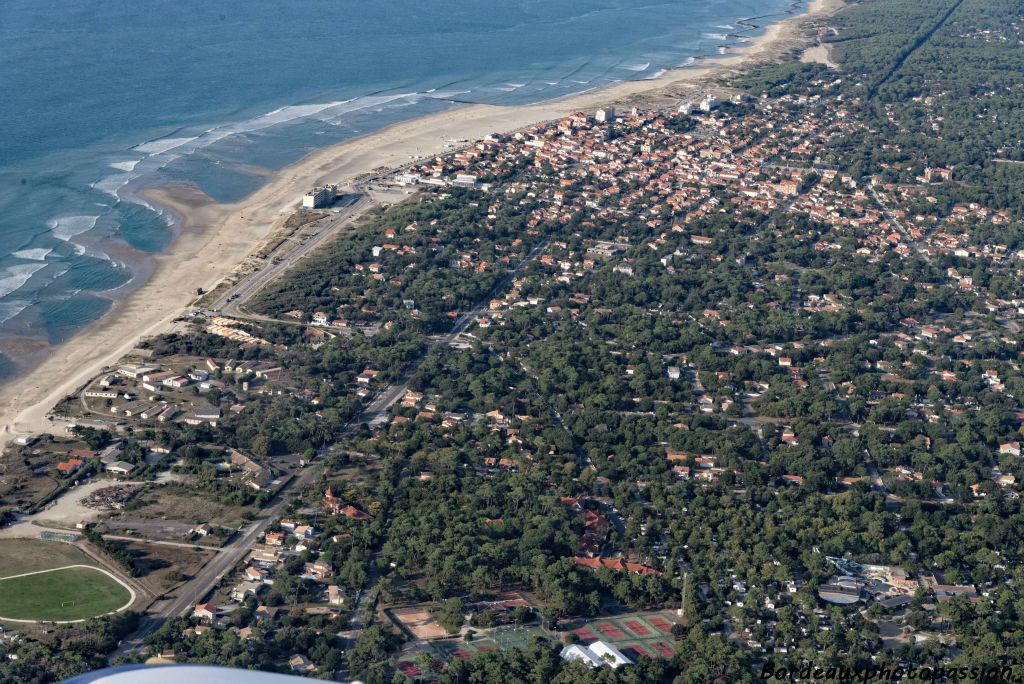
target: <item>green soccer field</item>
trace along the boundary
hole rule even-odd
[[[0,579],[0,619],[54,621],[78,620],[104,614],[119,609],[129,602],[131,595],[126,587],[99,570],[87,567],[74,567],[44,571],[19,577]]]

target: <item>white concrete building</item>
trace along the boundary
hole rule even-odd
[[[336,187],[329,184],[328,186],[316,187],[311,191],[303,196],[302,207],[306,209],[322,208],[328,206],[334,202],[336,195]]]
[[[700,105],[700,109],[705,112],[709,112],[713,110],[718,108],[720,102],[718,98],[712,95],[709,95],[701,101]]]

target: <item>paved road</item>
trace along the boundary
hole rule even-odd
[[[359,633],[373,621],[373,609],[376,603],[376,587],[381,578],[381,573],[379,565],[380,551],[378,548],[370,559],[367,579],[363,586],[359,588],[354,603],[354,607],[348,622],[347,627],[349,634],[343,643],[343,649],[346,653],[354,646]],[[399,499],[402,484],[406,481],[409,467],[405,466],[399,475],[397,484],[392,496],[381,536],[382,541],[387,539],[387,535],[393,518],[394,505]],[[347,661],[335,674],[335,680],[345,682],[349,680]]]
[[[457,318],[451,330],[446,334],[431,338],[430,344],[421,356],[410,364],[399,380],[389,386],[376,396],[359,417],[355,423],[365,423],[373,427],[386,420],[390,407],[404,394],[413,376],[431,349],[438,345],[451,345],[488,306],[491,300],[496,298],[506,290],[515,276],[525,265],[539,256],[547,247],[549,240],[543,240],[532,249],[523,260],[501,278],[487,295],[477,305]]]
[[[143,646],[146,638],[162,626],[166,620],[187,614],[196,601],[206,596],[228,571],[235,566],[286,505],[285,495],[288,490],[303,488],[319,469],[314,466],[308,468],[297,478],[285,486],[269,507],[264,508],[243,534],[224,547],[191,579],[175,592],[175,597],[146,615],[135,633],[124,639],[109,657],[111,661]],[[390,408],[404,393],[420,364],[432,347],[441,344],[451,344],[485,309],[491,300],[506,290],[519,270],[542,253],[550,241],[544,240],[535,246],[519,264],[504,275],[478,304],[457,319],[449,333],[432,339],[424,353],[408,367],[400,380],[383,390],[348,427],[353,428],[361,424],[373,425],[385,419]],[[238,313],[240,306],[290,266],[326,240],[369,204],[369,199],[364,196],[303,244],[289,248],[276,264],[250,275],[223,294],[217,303],[222,313],[240,317],[247,315]],[[370,608],[380,576],[375,557],[369,567],[369,580],[356,597],[356,608],[349,626],[352,632],[348,645],[353,644],[359,632],[366,626],[361,618]],[[405,475],[403,470],[399,486]],[[384,530],[390,521],[390,513]]]
[[[270,322],[284,322],[253,314],[244,309],[244,303],[309,253],[329,241],[343,228],[348,226],[368,209],[374,206],[375,202],[369,193],[371,187],[414,164],[410,163],[360,180],[353,185],[353,192],[347,193],[347,197],[355,197],[354,201],[346,205],[323,225],[316,235],[298,243],[292,238],[285,239],[267,258],[267,265],[257,271],[246,276],[220,296],[209,308],[233,317]]]
[[[303,488],[319,472],[319,468],[310,467],[284,486],[268,507],[264,508],[241,535],[225,546],[198,572],[188,581],[175,591],[175,597],[149,613],[143,618],[137,631],[124,639],[109,657],[111,661],[143,645],[147,637],[161,627],[166,620],[187,614],[195,602],[201,599],[212,590],[224,575],[238,563],[267,528],[280,514],[287,503],[286,495],[289,491]]]
[[[137,631],[124,639],[109,657],[111,661],[143,646],[146,638],[161,627],[169,619],[187,614],[195,602],[208,594],[226,573],[237,564],[266,529],[279,515],[285,504],[285,493],[292,489],[302,489],[319,469],[313,466],[285,486],[269,507],[263,509],[242,534],[225,546],[193,577],[176,591],[173,599],[154,606],[142,620]],[[331,238],[343,227],[373,204],[366,194],[359,194],[356,200],[336,215],[312,237],[297,244],[292,240],[287,240],[270,255],[270,265],[245,277],[216,300],[212,308],[239,318],[266,318],[252,316],[241,311],[241,305],[299,260]],[[376,182],[375,177],[365,183]]]
[[[209,546],[188,542],[179,542],[167,540],[160,540],[136,536],[122,535],[102,534],[105,539],[112,540],[160,545],[191,549],[197,548],[208,551],[217,552],[222,551],[225,547],[219,547]]]
[[[460,316],[447,334],[434,337],[423,354],[408,367],[402,377],[379,394],[350,425],[354,427],[360,424],[374,425],[386,420],[389,408],[404,394],[411,379],[432,347],[451,344],[484,310],[490,301],[504,292],[520,269],[543,253],[550,240],[543,240],[535,246],[519,264],[500,279],[485,298],[470,310]],[[376,587],[382,576],[378,561],[380,551],[376,549],[370,563],[367,581],[357,594],[354,609],[347,627],[349,635],[345,642],[346,652],[354,645],[359,634],[367,625],[366,617],[371,611],[376,599]],[[407,469],[403,469],[393,496],[393,502],[398,500],[402,484],[406,479]],[[380,540],[387,539],[392,516],[390,507]],[[347,666],[335,673],[335,678],[340,681],[348,681]]]
[[[219,297],[211,306],[212,309],[234,317],[247,318],[251,316],[241,308],[245,302],[301,259],[334,237],[338,231],[349,224],[373,204],[369,196],[365,194],[358,194],[354,202],[342,208],[340,212],[329,219],[314,236],[308,238],[302,243],[290,238],[285,240],[268,256],[267,265],[243,278]]]

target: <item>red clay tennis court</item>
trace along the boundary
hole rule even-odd
[[[458,648],[453,651],[453,655],[454,655],[461,660],[466,661],[470,660],[470,652],[463,648]]]
[[[653,658],[655,656],[643,646],[639,644],[632,644],[622,649],[628,655],[632,655],[634,660],[639,657]]]
[[[666,619],[659,617],[648,618],[648,622],[661,632],[667,634],[671,632],[672,624]]]
[[[621,631],[618,627],[610,623],[600,623],[596,625],[598,629],[610,639],[622,639],[626,637],[625,633]]]
[[[675,652],[671,645],[662,641],[658,641],[648,644],[651,646],[657,651],[660,656],[667,658],[672,658],[675,654]]]
[[[647,636],[651,634],[650,630],[640,622],[636,620],[624,620],[623,623],[631,632],[638,636]]]
[[[587,627],[580,627],[573,631],[583,640],[593,641],[598,639],[597,635]]]

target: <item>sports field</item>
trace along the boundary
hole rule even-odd
[[[45,541],[38,539],[0,539],[0,578],[40,570],[44,570],[79,564],[90,565],[95,563],[75,545],[54,541]]]
[[[635,662],[642,658],[673,658],[676,654],[671,629],[676,620],[674,610],[662,610],[631,613],[618,616],[579,620],[571,629],[584,646],[600,639],[614,645]],[[443,654],[449,662],[455,659],[468,660],[474,653],[513,648],[525,649],[532,637],[540,637],[555,643],[556,639],[551,633],[536,626],[523,627],[498,628],[467,642],[459,637],[432,641],[432,646]],[[434,679],[437,675],[421,671],[423,667],[417,654],[407,653],[398,658],[396,666],[402,673],[411,678]],[[435,663],[436,667],[441,667],[441,663]]]
[[[74,566],[41,571],[0,579],[0,619],[31,621],[68,621],[84,619],[114,611],[126,606],[134,598],[128,588],[104,572],[92,567]]]
[[[635,613],[618,616],[593,619],[585,621],[572,630],[584,645],[597,640],[602,640],[612,644],[618,648],[628,657],[635,661],[640,658],[672,658],[675,654],[674,641],[670,631],[675,622],[674,611],[653,611]]]

